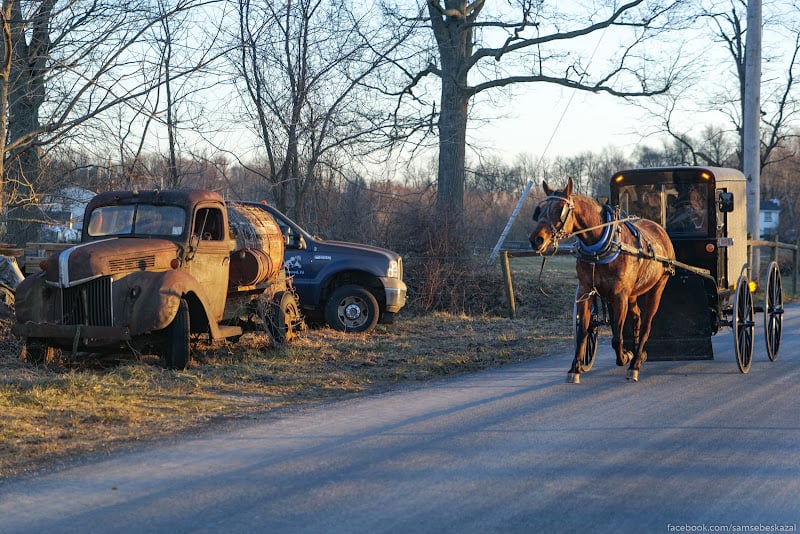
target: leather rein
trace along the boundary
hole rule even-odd
[[[651,243],[644,239],[642,233],[634,224],[640,218],[635,216],[619,217],[609,205],[601,206],[605,221],[601,224],[568,233],[564,229],[570,216],[574,216],[575,205],[573,199],[557,195],[550,195],[541,202],[534,212],[533,219],[538,222],[546,216],[554,241],[554,255],[558,248],[559,241],[599,229],[603,229],[603,233],[596,243],[588,245],[579,239],[573,251],[579,261],[594,264],[603,264],[612,262],[622,253],[645,259],[650,259],[665,264],[670,273],[674,274],[674,259],[664,257],[656,254]],[[621,225],[626,226],[638,243],[638,247],[633,247],[623,242],[620,238]],[[563,203],[559,218],[556,223],[551,222],[550,212],[555,202]]]

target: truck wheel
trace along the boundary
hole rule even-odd
[[[301,318],[297,301],[292,293],[283,291],[276,294],[273,300],[270,304],[270,310],[267,325],[268,330],[273,341],[277,344],[282,345],[290,341],[297,336]]]
[[[41,340],[28,340],[25,345],[25,359],[29,364],[38,365],[54,361],[56,354],[56,349],[52,346]]]
[[[377,301],[373,294],[363,287],[354,285],[347,285],[336,289],[326,302],[325,311],[326,322],[333,328],[337,330],[351,332],[368,332],[374,329],[379,317],[379,310]]]
[[[190,355],[190,321],[188,305],[187,301],[182,298],[179,304],[178,310],[174,319],[166,329],[166,343],[164,355],[164,363],[167,368],[176,370],[185,369],[188,364]]]

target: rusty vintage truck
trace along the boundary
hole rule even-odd
[[[272,215],[256,207],[224,200],[218,193],[202,190],[109,191],[96,196],[87,204],[80,243],[42,260],[40,271],[24,279],[16,289],[16,321],[12,331],[25,339],[26,358],[35,364],[52,358],[56,350],[68,350],[75,354],[86,352],[152,351],[162,356],[166,368],[183,369],[189,362],[192,339],[238,339],[245,329],[265,329],[278,344],[290,340],[302,324],[297,301],[283,265],[285,239]]]

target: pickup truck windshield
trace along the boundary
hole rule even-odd
[[[175,237],[183,234],[186,218],[185,210],[178,206],[141,204],[127,205],[104,206],[94,209],[90,215],[87,229],[88,235],[93,237],[104,236],[143,235],[148,236],[170,236]]]

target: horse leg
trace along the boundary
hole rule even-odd
[[[612,346],[616,353],[616,362],[618,366],[624,366],[629,362],[632,356],[631,352],[624,349],[622,333],[628,310],[628,301],[627,297],[622,297],[616,296],[610,304],[612,311]]]
[[[653,288],[644,295],[643,329],[636,345],[634,357],[630,364],[628,372],[628,378],[634,381],[638,381],[639,372],[642,364],[646,361],[647,357],[645,346],[650,334],[653,320],[658,308],[661,298],[663,292],[669,277],[665,275]]]
[[[641,321],[641,313],[638,305],[638,301],[636,297],[631,297],[628,302],[628,315],[632,329],[633,340],[633,344],[630,348],[634,355],[639,344]]]
[[[588,329],[590,320],[589,305],[589,299],[585,299],[576,303],[576,333],[575,331],[576,340],[575,357],[567,377],[567,383],[571,383],[580,384],[580,375],[582,371],[581,363],[586,349],[588,334]]]

